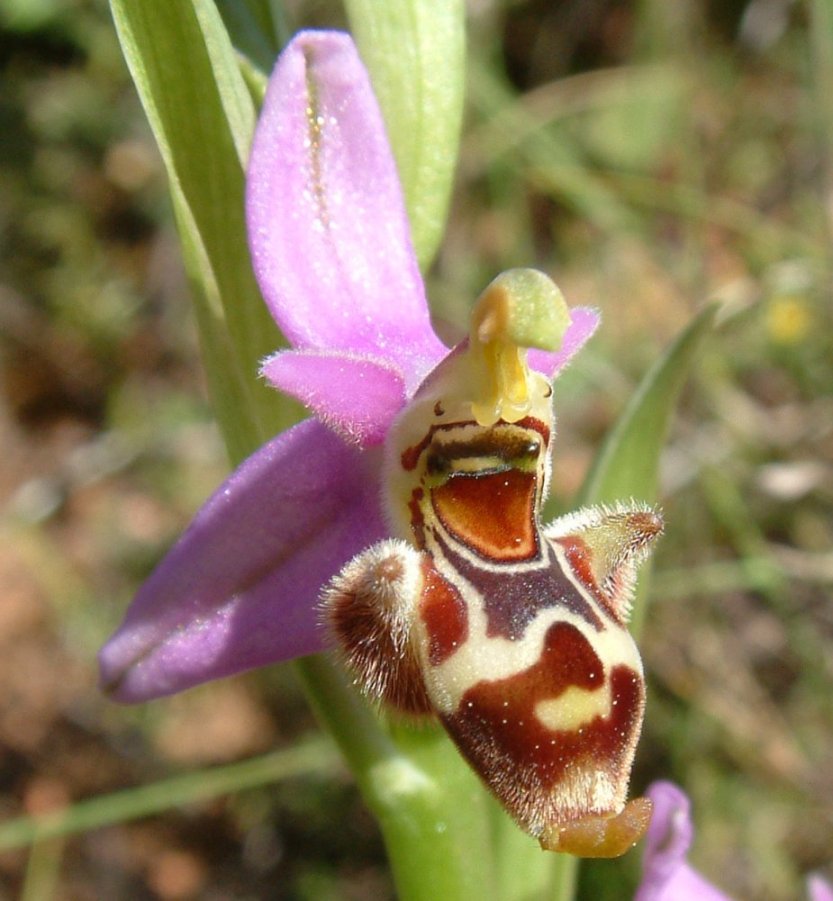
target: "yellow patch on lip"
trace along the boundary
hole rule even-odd
[[[553,731],[577,731],[590,723],[597,717],[605,717],[609,715],[612,701],[609,683],[606,679],[605,684],[591,690],[572,685],[557,698],[542,700],[535,705],[535,716],[545,727]]]

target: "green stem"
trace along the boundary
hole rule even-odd
[[[387,846],[399,898],[405,901],[431,901],[438,898],[460,901],[497,901],[489,855],[488,821],[482,787],[443,733],[435,727],[414,728],[402,725],[386,726],[346,683],[344,676],[323,657],[311,657],[296,663],[316,714],[337,741],[357,779],[366,802],[377,818]]]
[[[579,859],[566,855],[560,855],[555,866],[551,898],[556,899],[573,899],[576,894],[578,881]]]
[[[577,867],[578,859],[568,856],[541,851],[537,842],[525,834],[505,813],[496,802],[493,802],[492,823],[496,853],[496,878],[499,901],[533,901],[539,899],[550,901],[573,898],[572,894],[558,894],[555,887],[562,882],[560,874],[563,867]]]

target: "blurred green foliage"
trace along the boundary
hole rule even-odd
[[[693,861],[734,896],[779,901],[800,897],[802,875],[833,857],[833,770],[828,766],[833,672],[833,304],[831,300],[831,124],[825,5],[753,0],[722,3],[492,1],[470,7],[470,71],[463,148],[448,231],[428,282],[438,326],[451,341],[464,327],[470,303],[498,271],[534,264],[554,275],[569,302],[597,304],[604,314],[602,331],[556,386],[559,428],[554,465],[554,505],[569,507],[600,444],[651,362],[707,301],[722,301],[725,321],[701,358],[665,451],[660,488],[668,529],[658,557],[642,643],[652,688],[634,787],[671,777],[691,792],[698,829]],[[284,669],[236,679],[136,710],[115,709],[96,695],[93,657],[134,590],[226,469],[224,453],[208,414],[196,340],[160,161],[126,72],[105,3],[94,0],[0,0],[0,440],[5,451],[0,483],[5,512],[0,528],[0,644],[0,812],[4,818],[37,813],[84,798],[289,745],[314,727],[291,677]],[[328,774],[157,812],[150,820],[86,832],[56,844],[0,854],[0,892],[45,897],[141,897],[232,897],[307,898],[392,896],[376,828],[337,769]],[[331,3],[229,3],[221,9],[244,49],[261,65],[283,35],[304,24],[340,24],[344,13]],[[582,867],[581,898],[628,898],[638,860]],[[244,41],[251,16],[272,28],[268,42]]]

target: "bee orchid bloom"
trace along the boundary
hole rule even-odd
[[[714,886],[692,867],[688,864],[687,857],[694,833],[691,817],[691,804],[685,793],[673,783],[660,781],[652,784],[646,793],[653,803],[653,816],[647,833],[643,861],[643,879],[633,901],[733,901],[730,897]],[[833,901],[833,887],[819,874],[811,874],[807,881],[807,896],[810,901]]]
[[[341,32],[300,32],[281,54],[270,80],[252,148],[247,176],[247,218],[252,256],[261,291],[274,319],[293,347],[264,361],[262,373],[272,385],[301,399],[316,415],[272,439],[242,464],[216,491],[135,597],[120,628],[100,652],[101,685],[113,698],[135,703],[175,693],[212,679],[322,651],[327,643],[316,605],[323,585],[354,555],[390,533],[381,508],[380,449],[392,422],[430,370],[450,352],[434,334],[412,243],[400,185],[380,112],[367,73],[350,38]],[[551,378],[584,343],[599,324],[594,310],[577,308],[557,353],[535,352],[533,364]]]
[[[214,678],[312,653],[336,642],[363,692],[407,715],[437,717],[471,765],[519,824],[547,849],[594,857],[623,854],[647,829],[650,801],[625,797],[644,707],[644,683],[639,655],[626,627],[637,566],[663,528],[659,515],[638,503],[581,511],[544,526],[539,517],[548,486],[553,425],[551,380],[595,330],[599,317],[591,309],[568,309],[554,283],[534,270],[509,270],[487,287],[474,307],[468,338],[449,352],[433,332],[395,166],[368,77],[347,34],[305,31],[287,45],[271,78],[251,151],[247,180],[247,225],[254,268],[265,302],[292,347],[265,360],[261,371],[271,385],[301,400],[315,416],[267,442],[221,486],[138,593],[122,625],[100,653],[102,686],[119,700],[134,702],[172,693]]]

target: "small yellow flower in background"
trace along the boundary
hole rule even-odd
[[[766,329],[770,340],[777,344],[788,345],[796,345],[806,340],[813,326],[813,316],[806,296],[791,294],[784,294],[772,298],[768,305],[766,313]]]

